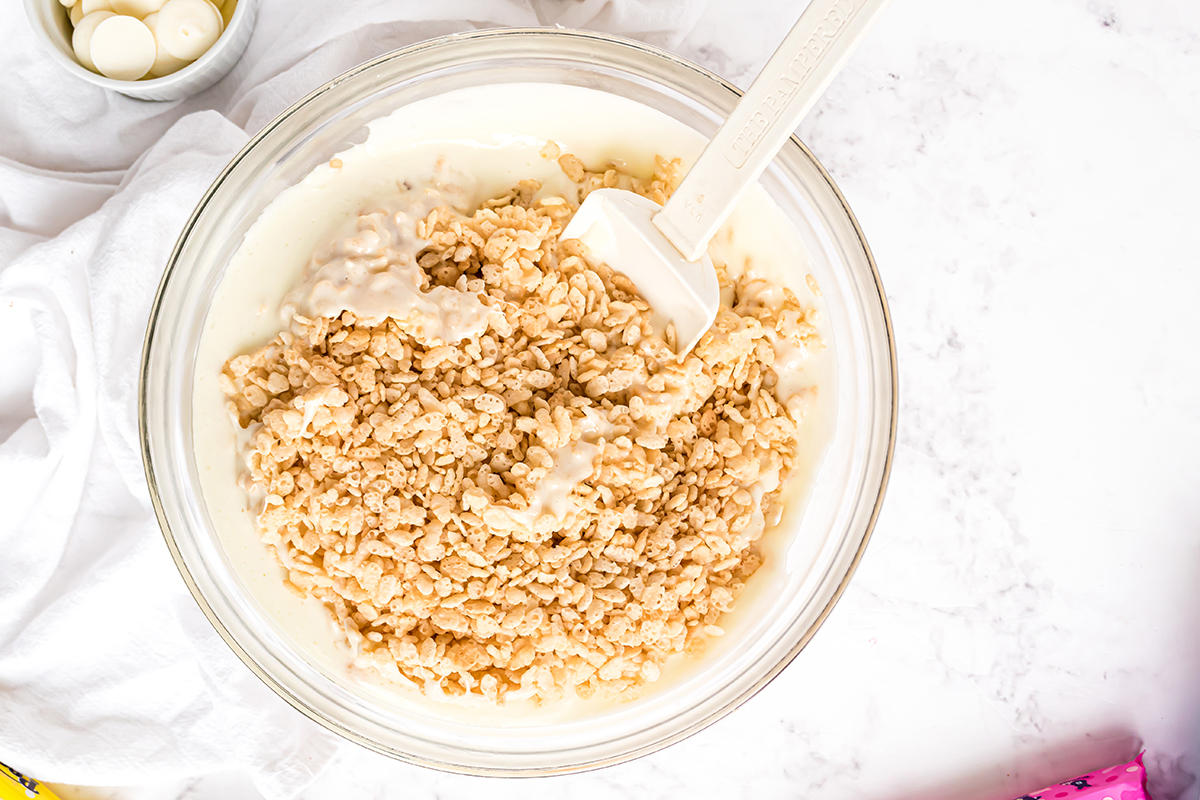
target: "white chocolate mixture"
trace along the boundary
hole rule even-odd
[[[417,236],[416,227],[436,207],[450,205],[442,192],[430,187],[406,190],[382,209],[359,216],[353,234],[314,256],[301,285],[287,299],[281,312],[288,321],[295,312],[311,318],[336,316],[349,309],[361,320],[398,320],[423,339],[451,343],[479,335],[486,328],[488,309],[476,295],[445,286],[422,287],[423,275],[416,256],[428,244]]]
[[[620,157],[636,171],[665,140],[679,141],[678,125],[638,106],[646,145],[619,147],[594,126],[566,125],[550,115],[531,124],[524,114],[517,125],[495,92],[483,118],[491,117],[497,133],[480,135],[475,141],[438,141],[438,131],[423,121],[430,116],[400,113],[373,125],[370,141],[338,156],[337,166],[320,167],[297,187],[284,193],[251,230],[220,291],[217,304],[221,317],[238,310],[251,324],[233,332],[212,324],[203,344],[196,382],[198,462],[217,466],[206,478],[205,496],[216,519],[227,534],[226,544],[254,592],[299,646],[332,668],[338,661],[335,649],[330,649],[319,608],[272,592],[270,581],[281,582],[261,544],[248,537],[246,500],[229,491],[234,466],[216,445],[232,446],[233,437],[215,428],[213,382],[204,377],[203,366],[262,342],[281,327],[271,308],[278,307],[307,264],[303,256],[354,223],[358,211],[370,207],[370,199],[394,196],[403,175],[433,175],[439,162],[450,163],[474,178],[470,203],[496,193],[524,176],[542,179],[545,193],[569,191],[557,165],[539,156],[543,145],[552,138],[593,164]],[[712,247],[713,260],[729,264],[732,270],[752,262],[755,271],[773,277],[759,289],[757,303],[770,304],[779,301],[774,286],[782,280],[806,302],[820,305],[805,277],[797,236],[780,235],[781,214],[771,209],[765,195],[752,193]],[[579,481],[590,443],[583,439],[554,464],[538,486],[535,504],[557,516],[570,487]],[[793,374],[782,375],[776,391],[793,398],[819,382],[828,360],[817,357]],[[430,115],[448,125],[455,124],[455,113],[467,99],[478,108],[481,97],[464,98],[460,92],[434,101],[450,114]],[[820,420],[831,398],[810,395],[814,419]],[[814,465],[824,445],[814,440],[802,447],[804,457]],[[539,94],[555,91],[578,95],[587,91],[560,87],[536,87]],[[266,277],[260,267],[266,257],[281,271]],[[240,263],[259,265],[257,281]],[[686,157],[698,148],[694,138],[682,151]],[[510,93],[531,90],[525,87],[505,87]],[[331,254],[330,263],[353,253]],[[774,490],[765,486],[756,487],[755,495]],[[779,567],[768,556],[765,570]],[[338,280],[329,280],[327,290],[338,288]],[[309,213],[317,227],[304,225]],[[631,109],[621,108],[626,120]],[[578,103],[580,96],[564,98]]]

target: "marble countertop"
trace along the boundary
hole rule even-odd
[[[399,764],[348,746],[302,798],[484,796],[493,798],[728,797],[882,800],[1001,800],[1146,752],[1154,800],[1196,798],[1200,755],[1200,279],[1195,249],[1200,209],[1200,12],[1190,0],[1018,0],[1002,4],[940,0],[897,0],[799,132],[846,194],[874,251],[893,314],[901,378],[900,427],[891,484],[873,541],[842,602],[808,648],[780,677],[735,713],[682,743],[633,763],[577,776],[511,781],[453,776]],[[669,46],[745,87],[794,19],[796,2],[694,3]],[[63,799],[258,798],[247,777],[227,772],[180,782],[110,790],[61,788]],[[622,3],[587,3],[596,28],[618,28]]]

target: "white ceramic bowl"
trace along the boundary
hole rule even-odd
[[[163,101],[182,99],[208,88],[227,74],[245,51],[255,22],[258,0],[239,0],[227,27],[215,44],[200,58],[173,74],[148,80],[128,81],[115,80],[86,69],[77,61],[71,42],[73,27],[70,22],[69,11],[56,0],[25,0],[26,14],[38,40],[47,53],[67,71],[93,84],[137,99]]]

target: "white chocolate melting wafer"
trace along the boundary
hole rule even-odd
[[[72,26],[77,26],[84,15],[83,6],[82,2],[77,2],[70,8],[69,15]]]
[[[198,58],[212,46],[219,37],[223,26],[220,14],[207,0],[168,0],[159,12],[156,24],[157,38],[170,54],[180,59],[191,60]]]
[[[211,0],[205,0],[210,5],[217,16],[221,21],[221,31],[223,34],[225,27],[225,22],[221,11],[219,6]]]
[[[120,14],[132,16],[142,20],[149,14],[159,11],[167,0],[110,0],[113,6],[114,11]]]
[[[78,0],[59,0],[60,4],[68,8],[73,8],[76,4]]]
[[[110,0],[79,0],[82,7],[84,16],[100,11],[106,11],[115,12]]]
[[[238,0],[226,0],[220,8],[223,21],[226,29],[229,25],[232,17],[238,4]]]
[[[152,13],[142,21],[156,37],[156,55],[154,63],[150,69],[149,75],[153,77],[162,77],[175,72],[187,65],[189,61],[175,57],[168,52],[157,39],[157,26],[158,13]]]
[[[133,81],[140,79],[148,72],[154,63],[156,55],[156,44],[154,36],[144,23],[132,16],[116,15],[101,21],[92,35],[90,45],[90,55],[98,71],[108,77],[116,80]]]
[[[111,11],[98,11],[91,14],[86,14],[75,28],[72,37],[72,47],[81,65],[90,70],[97,71],[90,54],[90,45],[94,32],[99,24],[111,17],[117,16]]]

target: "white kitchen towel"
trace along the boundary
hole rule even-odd
[[[703,10],[704,2],[509,0],[363,0],[335,5],[319,0],[262,0],[258,24],[246,55],[226,80],[194,99],[161,105],[128,100],[72,78],[38,50],[17,2],[0,4],[0,210],[0,757],[41,780],[98,785],[132,784],[235,768],[247,769],[265,796],[291,798],[344,745],[275,696],[236,659],[204,619],[174,568],[150,508],[137,441],[136,412],[137,366],[150,303],[174,240],[205,188],[253,131],[321,82],[368,58],[431,36],[469,28],[553,24],[596,28],[676,47]]]

